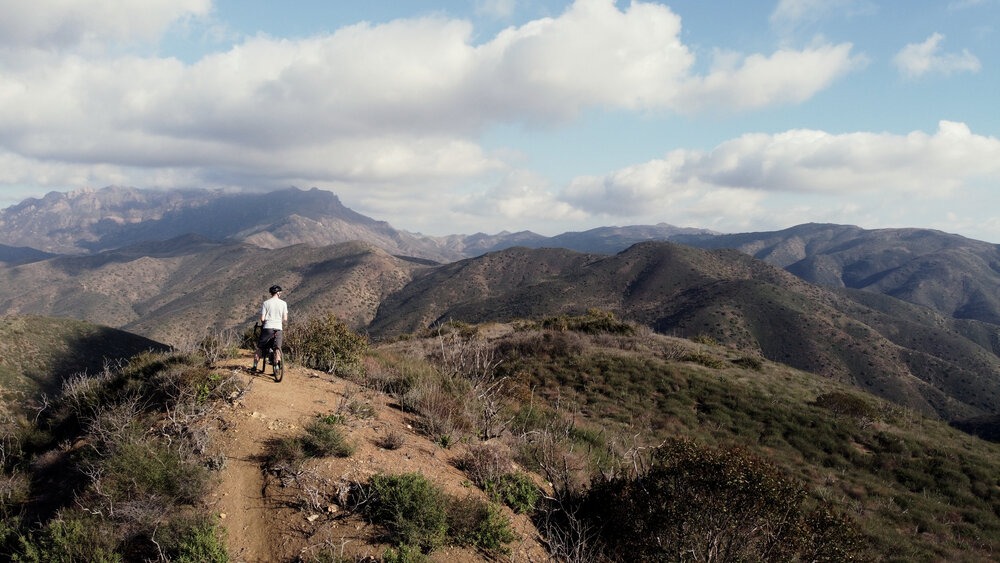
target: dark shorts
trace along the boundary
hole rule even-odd
[[[281,348],[283,340],[282,335],[283,335],[283,331],[279,329],[262,329],[260,339],[258,343],[258,347],[262,353],[266,353],[268,349],[271,345],[272,340],[274,348],[279,349]]]

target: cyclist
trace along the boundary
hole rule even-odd
[[[274,360],[275,364],[279,364],[281,360],[281,349],[283,324],[287,322],[287,303],[280,298],[284,290],[278,285],[273,285],[268,289],[271,297],[263,302],[260,318],[262,325],[261,335],[254,356],[253,371],[257,370],[258,360],[262,358],[273,341],[275,352]],[[265,366],[261,365],[262,374]]]

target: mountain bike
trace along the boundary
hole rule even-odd
[[[280,354],[280,349],[275,346],[275,341],[273,338],[267,341],[267,348],[264,352],[262,359],[261,373],[266,373],[266,367],[269,363],[272,367],[272,374],[275,382],[281,382],[283,378],[284,372],[283,359],[275,361],[276,355]],[[255,345],[259,344],[261,334],[263,330],[262,324],[256,323],[254,329],[254,333]]]

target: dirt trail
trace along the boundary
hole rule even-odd
[[[248,368],[253,361],[248,356],[220,365],[251,381],[249,390],[238,403],[224,414],[220,423],[222,452],[226,460],[226,468],[216,494],[214,509],[227,532],[227,545],[233,561],[251,563],[279,561],[287,548],[288,538],[282,538],[268,521],[277,515],[265,494],[261,463],[268,440],[301,432],[302,422],[317,414],[330,412],[342,395],[345,382],[301,368],[288,367],[283,383],[273,382],[269,367],[267,375],[251,374]]]
[[[304,424],[317,415],[344,411],[345,404],[360,402],[372,407],[371,416],[350,418],[345,427],[356,451],[348,458],[322,458],[309,468],[328,487],[340,482],[364,482],[377,473],[419,472],[453,496],[482,495],[481,491],[470,486],[467,476],[455,467],[454,459],[463,453],[461,445],[445,450],[412,430],[412,420],[391,404],[389,398],[328,374],[290,365],[281,384],[268,375],[250,374],[251,357],[247,355],[216,366],[252,382],[244,397],[220,413],[215,441],[227,461],[210,507],[227,532],[227,548],[234,563],[292,561],[323,548],[341,549],[344,554],[380,556],[386,547],[373,540],[378,531],[358,517],[341,519],[321,511],[314,513],[289,506],[289,492],[261,471],[268,440],[302,434]],[[537,532],[526,516],[510,514],[514,530],[521,538],[510,546],[509,560],[530,562],[550,560],[537,538]],[[431,553],[431,561],[484,561],[483,555],[467,549],[446,547]],[[392,451],[378,447],[379,439],[390,432],[405,435],[405,445]]]

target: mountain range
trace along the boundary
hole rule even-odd
[[[390,253],[441,262],[448,262],[514,246],[537,247],[561,247],[584,251],[616,252],[638,241],[707,233],[711,231],[676,227],[665,224],[622,228],[610,227],[546,237],[529,231],[432,237],[395,229],[385,222],[366,217],[344,206],[334,193],[317,189],[303,190],[294,188],[266,193],[228,192],[220,190],[194,190],[160,191],[110,186],[99,190],[84,190],[68,193],[52,192],[40,198],[31,198],[0,211],[0,246],[0,261],[20,263],[57,254],[85,254],[111,250],[143,241],[157,241],[193,234],[214,240],[239,240],[264,248],[279,248],[296,244],[319,246],[361,240],[374,244]]]
[[[608,311],[666,334],[715,340],[750,357],[761,357],[849,383],[919,411],[953,421],[980,420],[1000,412],[1000,254],[997,245],[926,229],[865,230],[854,226],[809,224],[775,232],[726,235],[665,225],[604,228],[547,238],[530,232],[431,237],[401,231],[345,208],[333,194],[317,189],[250,194],[215,191],[157,192],[126,188],[107,188],[28,200],[0,212],[0,243],[7,245],[0,273],[0,313],[72,317],[125,330],[180,347],[214,330],[244,327],[253,318],[265,287],[277,282],[286,288],[293,317],[331,311],[376,339],[393,338],[450,321],[477,322],[581,313],[593,309]]]

